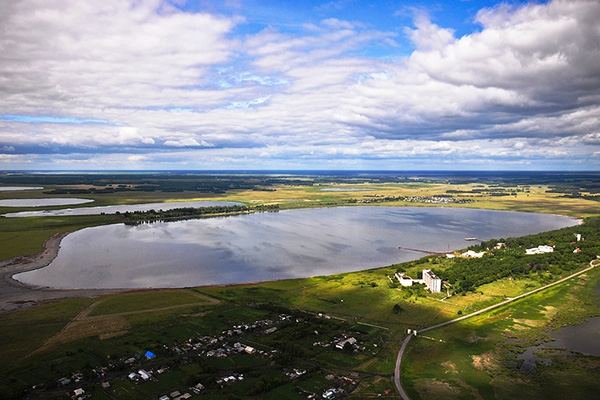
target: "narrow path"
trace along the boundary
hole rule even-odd
[[[574,277],[582,274],[596,267],[599,260],[592,260],[589,267],[568,276],[552,283],[533,290],[515,297],[508,299],[496,304],[477,311],[473,313],[448,321],[429,327],[417,331],[420,333],[443,327],[489,311],[500,307],[512,302],[531,295],[551,287],[562,283]],[[404,400],[410,400],[410,398],[403,389],[400,379],[400,368],[403,354],[413,335],[411,332],[405,339],[400,350],[399,350],[394,373],[394,382],[399,393]]]
[[[390,329],[386,327],[381,326],[368,323],[362,322],[357,322],[357,324],[373,327],[381,329],[387,330],[389,331]]]
[[[24,357],[27,358],[39,353],[60,342],[64,334],[70,330],[81,328],[81,322],[96,323],[100,326],[106,324],[107,320],[125,316],[152,312],[163,311],[199,305],[215,305],[220,303],[220,300],[208,296],[194,291],[186,290],[186,292],[203,301],[146,309],[129,311],[90,316],[93,310],[100,304],[108,300],[112,299],[112,297],[104,298],[94,302],[86,307],[70,321],[58,332],[49,338],[38,348]],[[94,336],[101,332],[91,331],[81,337]],[[111,329],[106,328],[107,332]]]

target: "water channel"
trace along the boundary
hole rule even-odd
[[[473,243],[464,241],[467,236],[485,239],[520,236],[575,225],[577,220],[553,215],[455,208],[383,207],[348,207],[294,210],[216,218],[145,224],[135,226],[119,224],[84,229],[68,235],[63,241],[58,256],[48,267],[16,275],[17,280],[38,285],[65,288],[131,288],[192,286],[279,279],[331,274],[383,266],[420,258],[425,254],[398,247],[441,252],[464,248]]]
[[[33,190],[40,190],[44,188],[42,187],[35,187],[15,186],[0,186],[0,192],[7,191],[14,191]]]
[[[63,216],[86,215],[114,214],[118,212],[122,213],[126,212],[147,211],[152,209],[165,211],[178,208],[192,207],[197,208],[203,207],[240,205],[242,203],[222,201],[189,201],[185,202],[155,203],[119,205],[88,207],[70,208],[54,210],[29,211],[3,214],[6,217],[23,217],[46,216]]]
[[[6,199],[0,200],[0,207],[43,207],[73,205],[89,203],[95,201],[90,199],[68,198],[41,198],[37,199]]]

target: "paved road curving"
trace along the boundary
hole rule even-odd
[[[409,342],[412,339],[413,335],[412,333],[407,336],[403,342],[401,349],[399,350],[395,368],[394,378],[394,382],[399,393],[404,400],[410,400],[410,398],[404,390],[401,385],[400,378],[400,371],[402,356]]]
[[[552,283],[533,290],[515,297],[477,311],[473,313],[448,321],[429,327],[417,331],[420,333],[443,327],[472,317],[486,312],[523,298],[541,291],[564,282],[574,277],[582,274],[596,267],[599,260],[592,260],[589,267],[568,276]],[[406,337],[398,354],[394,375],[394,382],[399,393],[404,400],[410,400],[410,398],[401,386],[400,377],[400,369],[402,357],[406,348],[413,335],[412,333]]]

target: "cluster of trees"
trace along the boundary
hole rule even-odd
[[[126,220],[134,222],[160,221],[178,219],[182,219],[198,217],[209,215],[242,213],[246,212],[250,212],[250,208],[243,205],[234,205],[232,206],[222,206],[200,207],[199,208],[189,207],[180,208],[163,211],[164,210],[155,210],[127,212],[121,214]]]
[[[279,211],[279,204],[273,204],[271,205],[261,205],[250,207],[242,205],[222,206],[198,207],[186,207],[167,210],[156,210],[152,209],[147,211],[139,211],[118,213],[125,218],[127,222],[131,222],[135,223],[161,221],[196,218],[205,216],[216,215],[248,213],[258,211],[258,212]]]

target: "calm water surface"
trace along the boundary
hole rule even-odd
[[[46,268],[17,275],[17,279],[32,284],[64,288],[177,287],[302,277],[337,273],[384,266],[423,257],[423,253],[398,249],[402,247],[440,252],[468,247],[465,237],[484,239],[517,236],[556,229],[577,224],[573,219],[551,215],[454,208],[371,207],[342,207],[338,208],[295,210],[226,217],[129,226],[121,224],[89,228],[68,235],[63,241],[57,258]]]
[[[0,191],[12,191],[31,190],[39,190],[44,188],[42,187],[23,187],[19,186],[15,187],[9,186],[0,186]]]
[[[95,201],[90,199],[68,198],[42,198],[38,199],[8,199],[0,200],[0,207],[35,207],[56,206],[71,205],[88,203]]]
[[[547,332],[552,337],[552,341],[536,346],[529,347],[525,352],[517,355],[517,359],[522,360],[521,370],[525,372],[529,372],[539,363],[549,365],[553,362],[551,359],[538,356],[536,352],[545,348],[564,349],[591,356],[600,356],[600,317],[594,317],[582,324],[564,327],[556,331]],[[600,281],[596,287],[596,302],[600,308]]]
[[[25,212],[9,213],[3,215],[6,217],[21,217],[44,216],[59,216],[88,215],[113,214],[117,212],[122,212],[147,211],[152,209],[165,211],[178,208],[191,207],[200,208],[198,207],[225,206],[239,205],[242,203],[221,201],[191,201],[187,202],[154,203],[106,206],[71,208],[56,210],[32,211]]]

